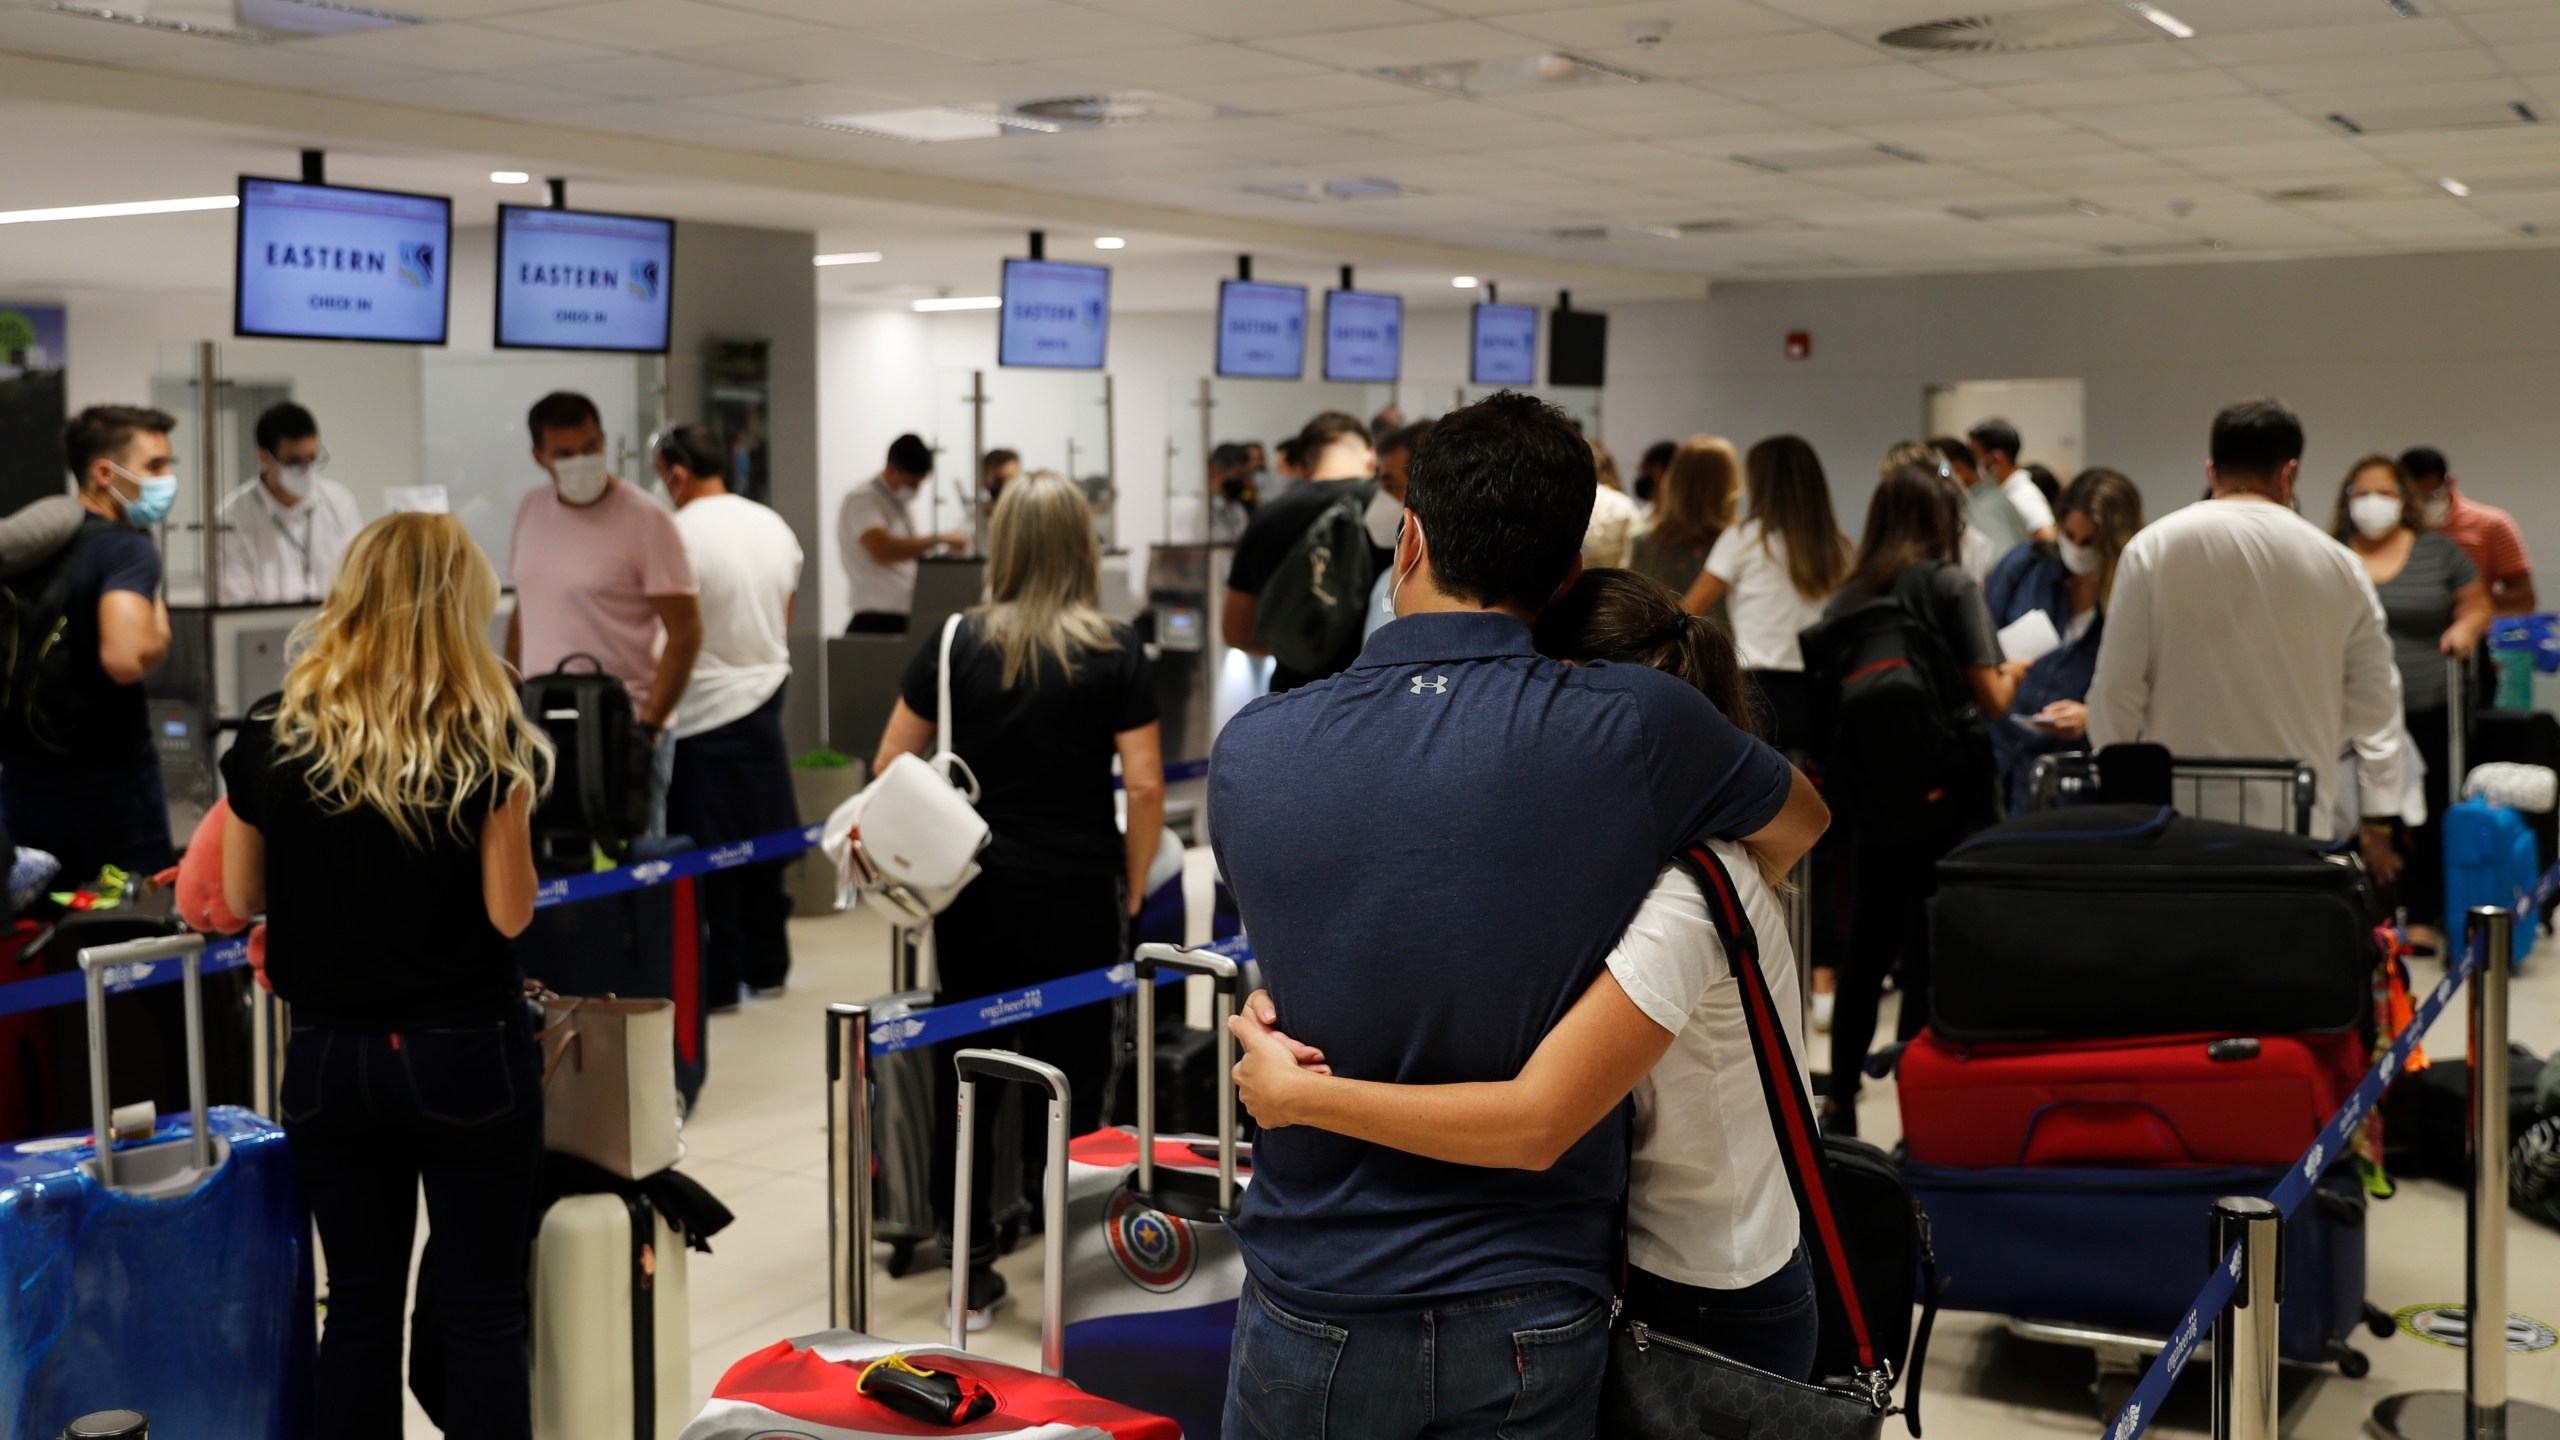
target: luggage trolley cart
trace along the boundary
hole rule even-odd
[[[2180,757],[2169,760],[2167,802],[2182,814],[2304,835],[2310,834],[2318,793],[2317,771],[2309,763],[2284,759]],[[2120,775],[2111,789],[2102,769],[2110,752],[2134,747],[2111,747],[2107,753],[2067,752],[2037,756],[2030,769],[2030,809],[2040,810],[2112,800],[2162,801],[2156,789],[2144,794],[2139,780]]]

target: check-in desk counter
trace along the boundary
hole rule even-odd
[[[874,754],[899,693],[899,684],[916,648],[935,639],[947,617],[978,604],[983,597],[985,561],[971,556],[921,559],[909,628],[905,635],[855,635],[830,637],[826,642],[827,745],[865,763]]]
[[[1169,770],[1206,760],[1219,728],[1242,706],[1268,689],[1269,662],[1228,646],[1222,637],[1222,607],[1234,549],[1231,543],[1172,543],[1153,546],[1147,566],[1147,607],[1139,626],[1154,648],[1154,675],[1158,692],[1165,761]]]

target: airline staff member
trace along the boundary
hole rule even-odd
[[[364,521],[348,488],[320,475],[328,460],[312,413],[290,400],[268,408],[254,424],[258,480],[238,490],[221,506],[218,599],[223,606],[323,601],[327,595],[343,552]]]

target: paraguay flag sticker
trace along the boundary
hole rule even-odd
[[[1115,1194],[1106,1213],[1105,1230],[1113,1259],[1133,1283],[1153,1293],[1166,1293],[1179,1289],[1190,1277],[1198,1260],[1195,1240],[1188,1222],[1150,1207],[1125,1188]]]

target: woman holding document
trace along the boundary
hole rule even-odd
[[[2083,470],[2063,492],[2058,517],[2059,539],[2057,545],[2021,544],[2004,557],[1990,576],[1985,590],[2005,659],[2033,662],[2014,692],[2005,720],[1991,729],[2003,790],[2013,811],[2025,806],[2030,768],[2037,755],[2086,747],[2086,696],[2094,674],[2105,609],[2119,555],[2144,523],[2140,492],[2126,476],[2106,468]]]

